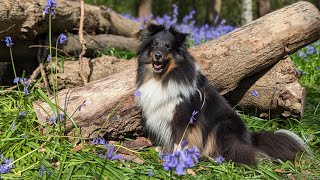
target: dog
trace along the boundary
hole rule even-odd
[[[137,105],[142,109],[142,119],[145,130],[149,136],[154,140],[156,144],[162,147],[163,153],[170,153],[181,148],[179,145],[182,139],[187,140],[189,147],[196,146],[202,154],[211,157],[221,156],[228,160],[245,164],[256,164],[261,156],[273,159],[288,160],[294,160],[297,154],[301,153],[306,150],[303,140],[291,131],[285,130],[280,130],[273,132],[249,132],[240,117],[202,73],[194,59],[187,50],[186,41],[188,34],[179,32],[173,27],[167,28],[163,25],[150,24],[142,34],[140,46],[137,51],[138,59],[136,83],[136,87],[140,94],[136,99]]]

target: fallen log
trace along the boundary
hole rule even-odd
[[[195,57],[198,62],[203,68],[204,74],[218,87],[222,94],[226,94],[236,88],[240,82],[246,78],[254,76],[276,63],[286,55],[295,51],[305,45],[319,39],[320,35],[320,13],[312,4],[305,2],[299,2],[292,5],[269,14],[235,31],[210,42],[195,47],[189,50]],[[130,67],[124,71],[90,83],[85,86],[59,91],[59,104],[71,115],[85,100],[86,106],[74,114],[73,118],[80,127],[84,137],[91,137],[96,136],[100,129],[103,136],[116,138],[130,136],[141,133],[140,112],[135,105],[133,95],[135,78],[135,67]],[[46,103],[38,101],[33,104],[39,121],[44,121],[53,114],[47,114],[44,112],[50,112],[49,107]],[[304,92],[300,84],[294,83],[302,89],[293,92],[299,96],[288,96],[285,98],[297,98],[294,102],[298,102],[301,111],[289,110],[297,116],[302,115],[304,99],[300,99],[300,104],[298,98],[302,98]],[[102,127],[108,116],[110,114],[109,123],[104,127]],[[284,102],[285,109],[290,107]],[[67,127],[71,127],[71,123],[67,123]],[[285,93],[281,96],[286,96]]]
[[[43,12],[46,4],[46,0],[26,0],[22,1],[18,0],[2,0],[0,3],[0,32],[0,40],[7,36],[11,36],[15,40],[34,40],[39,35],[48,33],[48,16],[43,16]],[[84,25],[84,31],[89,34],[110,34],[128,37],[134,37],[140,28],[140,23],[137,23],[125,18],[106,7],[101,6],[101,7],[86,4],[84,7],[85,12]],[[66,31],[69,32],[76,32],[79,27],[80,11],[80,3],[66,0],[56,0],[57,6],[52,21],[53,26],[52,31],[53,34],[59,34]]]
[[[303,115],[306,96],[304,88],[300,86],[298,73],[289,56],[282,60],[281,60],[276,64],[268,68],[257,74],[248,77],[242,80],[237,88],[224,95],[233,106],[236,106],[246,112],[264,118],[271,118],[283,116],[284,117],[302,117]]]
[[[123,50],[131,51],[135,51],[137,48],[139,43],[137,38],[120,36],[108,34],[101,34],[97,35],[84,35],[84,38],[86,42],[87,53],[86,54],[87,57],[92,57],[97,50],[100,50],[107,47],[111,47]],[[69,36],[68,41],[64,47],[63,46],[63,51],[64,51],[71,55],[77,55],[81,53],[82,48],[79,41],[79,37],[76,35],[72,36]]]

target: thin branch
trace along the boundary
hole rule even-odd
[[[15,24],[11,26],[5,30],[1,31],[0,30],[0,34],[4,32],[7,32],[8,31],[16,25],[17,24]]]
[[[81,11],[80,18],[79,35],[80,43],[82,46],[82,52],[80,53],[79,60],[79,64],[80,72],[79,70],[80,76],[82,79],[85,85],[86,83],[87,85],[87,79],[84,75],[82,64],[82,59],[86,52],[86,46],[85,41],[83,37],[83,31],[84,15],[84,0],[80,0]]]

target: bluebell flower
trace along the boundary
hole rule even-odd
[[[149,177],[153,176],[154,173],[151,171],[149,171],[148,174]]]
[[[309,46],[306,46],[306,54],[316,54],[317,53],[317,49],[311,45],[307,45]]]
[[[194,122],[196,119],[194,116],[199,113],[197,112],[199,111],[195,111],[195,109],[192,113],[192,114],[189,121],[190,124],[194,124]]]
[[[23,78],[23,82],[26,87],[30,86],[30,83],[27,78]]]
[[[26,116],[27,115],[27,111],[21,111],[23,112],[19,112],[19,116]]]
[[[315,69],[316,70],[320,70],[320,66],[316,66]]]
[[[17,123],[13,122],[11,127],[11,131],[15,130],[16,128],[16,124]]]
[[[114,160],[118,160],[121,159],[121,155],[115,154],[114,150],[114,146],[112,145],[108,145],[107,148],[106,153],[105,155],[101,154],[99,154],[100,157],[104,159]]]
[[[68,37],[63,33],[59,36],[59,42],[61,45],[67,42],[68,41]]]
[[[186,146],[187,148],[188,143],[187,140],[183,140],[181,143],[181,147],[183,150]]]
[[[24,90],[25,95],[29,95],[30,94],[26,86],[25,85]]]
[[[57,6],[57,4],[55,0],[47,0],[46,6],[44,12],[44,14],[51,14],[51,15],[55,14],[55,9]]]
[[[304,51],[300,50],[299,49],[297,53],[300,58],[306,58],[307,56],[307,55]]]
[[[39,176],[42,177],[43,176],[43,172],[46,172],[47,175],[50,175],[50,172],[43,166],[45,165],[42,165],[39,170]]]
[[[112,160],[117,160],[121,158],[121,156],[114,153],[114,146],[113,145],[109,145],[107,149],[107,159]]]
[[[252,96],[257,97],[259,96],[259,94],[257,90],[253,90],[251,93]]]
[[[17,84],[15,83],[21,83],[22,82],[22,78],[20,77],[16,77],[13,81],[13,83]]]
[[[1,160],[0,169],[0,174],[4,174],[10,172],[13,167],[13,166],[9,164],[13,161],[10,159],[8,159],[4,158],[3,154],[0,154],[0,162]]]
[[[49,118],[48,121],[52,124],[58,123],[57,122],[58,117],[59,116],[55,115],[54,116]],[[63,121],[65,117],[64,114],[59,114],[60,122],[64,122]]]
[[[106,152],[105,156],[104,154],[99,154],[100,157],[106,159],[113,160],[117,160],[121,158],[121,156],[116,154],[115,153],[114,147],[113,145],[109,145],[107,141],[103,138],[99,137],[97,138],[93,138],[92,143],[95,145],[104,145],[102,146],[106,147]]]
[[[138,89],[134,91],[134,94],[136,97],[140,97],[141,95],[141,91],[140,93],[139,89]]]
[[[176,151],[175,151],[171,154],[166,154],[162,155],[163,165],[164,169],[167,171],[171,170],[175,170],[175,173],[179,175],[183,175],[185,172],[183,171],[187,168],[191,168],[194,167],[195,163],[197,163],[199,162],[198,157],[202,156],[201,155],[198,149],[199,148],[194,147],[193,148],[189,148],[184,150]]]
[[[6,45],[7,47],[11,47],[15,44],[12,42],[12,38],[8,36],[5,38]]]
[[[46,62],[48,62],[49,63],[51,58],[50,57],[50,53],[47,57]]]
[[[215,159],[215,162],[219,164],[222,164],[225,159],[221,156],[217,156]]]

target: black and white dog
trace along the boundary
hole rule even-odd
[[[136,85],[140,95],[137,99],[138,104],[142,110],[143,121],[145,129],[150,136],[158,145],[162,146],[164,152],[168,153],[174,151],[182,138],[188,141],[188,146],[192,147],[197,146],[201,153],[212,157],[223,156],[225,159],[247,164],[255,164],[260,156],[266,156],[272,158],[277,158],[283,160],[294,160],[297,154],[305,150],[304,143],[297,135],[290,131],[286,130],[281,130],[273,132],[263,132],[253,133],[248,131],[245,125],[237,114],[226,101],[208,81],[206,77],[202,75],[200,69],[196,64],[193,58],[186,49],[185,42],[187,34],[178,32],[172,26],[168,29],[162,25],[150,24],[142,35],[142,41],[138,51],[138,63]],[[190,120],[195,122],[190,124]]]

